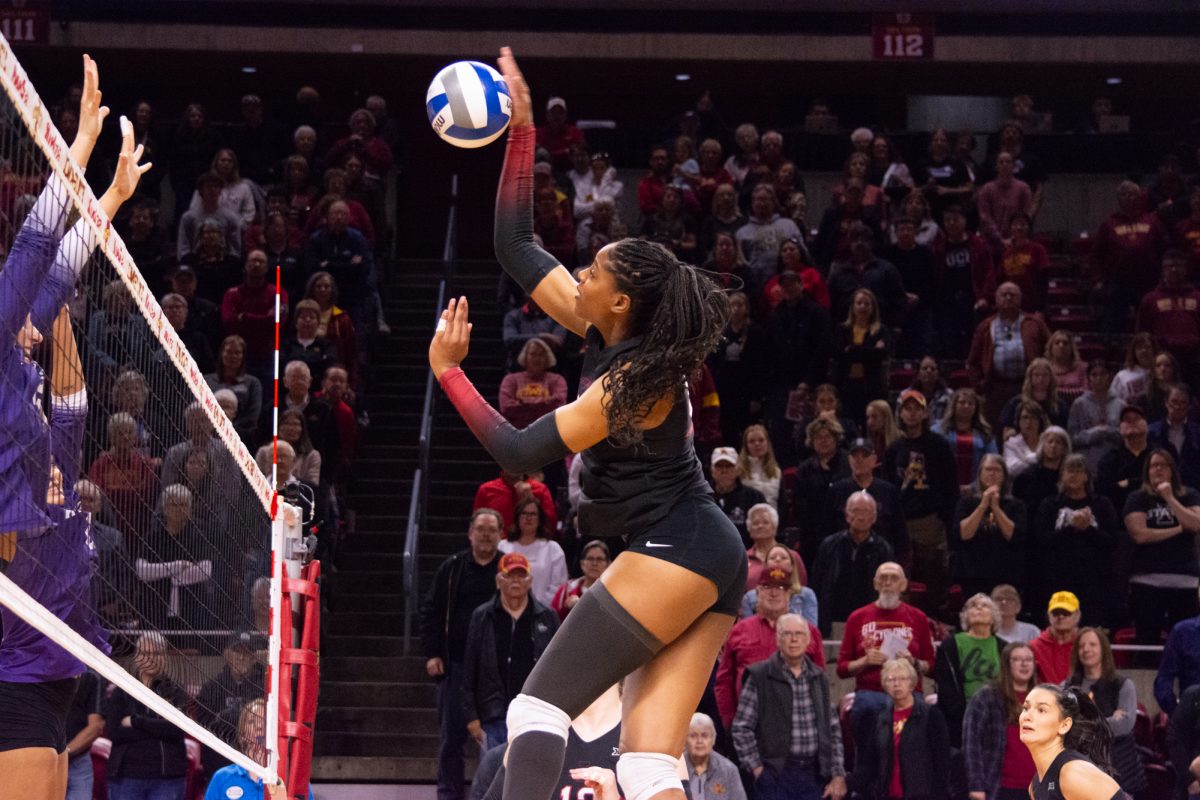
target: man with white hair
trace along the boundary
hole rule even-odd
[[[777,653],[748,668],[732,728],[732,736],[741,766],[755,777],[756,800],[780,800],[829,798],[840,800],[847,795],[840,726],[825,673],[807,657],[810,626],[801,616],[785,613],[776,626]]]
[[[919,675],[929,675],[935,655],[928,619],[920,610],[900,600],[908,585],[903,567],[895,562],[884,562],[877,569],[873,580],[878,599],[852,612],[846,622],[837,663],[838,677],[855,679],[855,700],[850,716],[856,742],[865,743],[873,730],[877,712],[886,706],[888,699],[881,684],[881,666],[890,659],[897,658],[910,661]],[[915,689],[922,690],[919,678]]]
[[[738,622],[732,628],[722,651],[714,683],[714,693],[717,707],[723,723],[728,726],[734,715],[742,688],[743,674],[748,667],[770,657],[777,649],[777,622],[788,613],[793,583],[793,571],[787,566],[770,566],[761,571],[757,587],[758,605],[754,615]],[[822,638],[816,627],[805,621],[808,627],[807,650],[810,659],[819,669],[824,669],[825,663]]]
[[[687,769],[691,800],[746,800],[746,794],[736,765],[727,758],[714,750],[716,731],[713,719],[704,713],[695,713],[692,717],[687,738],[684,762]]]
[[[822,635],[829,635],[834,622],[843,621],[856,609],[870,602],[874,595],[874,577],[877,569],[884,563],[894,561],[892,545],[874,531],[877,518],[877,505],[873,496],[863,489],[850,495],[844,506],[845,529],[822,540],[813,568],[812,588],[818,597],[819,625]]]

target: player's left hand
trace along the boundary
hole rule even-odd
[[[144,152],[144,145],[134,145],[133,125],[123,116],[121,120],[122,136],[122,146],[109,191],[118,202],[123,203],[133,196],[141,177],[152,168],[152,163],[138,164]]]
[[[614,770],[594,766],[571,769],[570,774],[573,779],[583,781],[587,787],[594,791],[594,800],[619,800],[620,797]]]
[[[446,310],[442,314],[429,349],[429,362],[435,376],[439,378],[443,372],[460,365],[467,357],[472,326],[468,319],[469,308],[467,298],[462,296],[457,300],[451,299]]]

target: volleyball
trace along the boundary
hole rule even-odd
[[[450,144],[463,148],[477,148],[491,143],[505,131],[511,118],[512,102],[508,87],[499,73],[488,65],[473,61],[461,61],[450,64],[439,71],[430,84],[427,93],[427,110],[429,121],[435,133]]]

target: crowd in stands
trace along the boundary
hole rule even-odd
[[[933,130],[925,153],[901,153],[885,132],[856,129],[847,144],[844,173],[826,209],[810,208],[783,134],[744,123],[732,131],[705,128],[705,113],[686,115],[679,134],[654,147],[637,187],[622,185],[607,153],[592,151],[556,96],[537,135],[535,229],[543,245],[569,268],[586,267],[603,245],[629,234],[659,242],[683,261],[703,266],[730,294],[731,318],[722,344],[688,382],[697,455],[710,476],[714,498],[743,536],[751,573],[740,620],[730,633],[705,700],[717,750],[739,765],[750,797],[1027,798],[1033,764],[1016,721],[1026,692],[1043,680],[1090,691],[1114,734],[1114,764],[1122,788],[1139,799],[1200,792],[1200,600],[1200,402],[1200,289],[1200,177],[1190,181],[1170,154],[1146,187],[1127,179],[1115,186],[1115,210],[1088,235],[1069,239],[1038,228],[1049,171],[1023,139],[1033,120],[1026,98],[1015,98],[1014,113],[976,157],[974,137]],[[429,674],[438,678],[441,731],[439,798],[462,798],[462,746],[469,734],[490,746],[503,741],[501,704],[479,712],[479,680],[516,690],[533,661],[507,668],[503,658],[462,661],[481,613],[502,606],[520,626],[550,608],[561,616],[622,548],[621,531],[577,530],[579,458],[532,475],[503,475],[478,489],[468,549],[444,563],[422,609]],[[498,291],[508,363],[498,407],[518,427],[564,404],[578,391],[583,344],[502,278]],[[504,553],[520,553],[528,603],[510,604],[505,593]],[[1158,667],[1153,704],[1116,667]],[[855,684],[846,696],[832,695],[825,671],[827,639],[839,641],[829,670]],[[635,189],[639,219],[620,219],[622,194]]]
[[[382,97],[372,96],[340,126],[322,116],[316,91],[305,86],[292,107],[272,116],[256,94],[241,98],[241,120],[218,128],[199,104],[188,105],[176,125],[157,124],[151,103],[142,101],[127,113],[152,169],[115,223],[149,287],[236,431],[266,476],[272,475],[271,394],[274,378],[276,271],[281,273],[282,337],[277,491],[300,509],[305,535],[315,536],[317,557],[329,558],[353,522],[349,496],[356,439],[367,420],[365,372],[375,340],[388,334],[380,297],[394,227],[383,206],[399,136]],[[269,596],[269,520],[228,448],[216,435],[200,399],[194,399],[121,280],[109,266],[86,269],[71,309],[90,402],[81,478],[75,487],[83,510],[91,513],[100,566],[96,603],[120,658],[130,658],[132,673],[156,693],[244,752],[261,759]],[[70,725],[71,797],[91,797],[90,744],[102,734],[112,741],[107,770],[110,797],[183,798],[190,760],[183,732],[125,692],[90,674],[76,702]],[[85,174],[92,184],[108,183],[119,145],[115,116]],[[240,796],[254,785],[244,770],[230,766],[214,781],[223,796]],[[37,193],[42,175],[23,189],[8,180],[4,220],[19,219],[26,193]],[[78,86],[51,112],[69,141],[79,102]],[[223,670],[205,682],[195,679],[196,656],[224,656]],[[205,783],[227,761],[205,747],[201,777]],[[189,663],[195,685],[182,685],[178,676]]]

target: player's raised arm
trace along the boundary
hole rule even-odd
[[[566,328],[582,336],[588,324],[575,313],[576,281],[554,256],[535,244],[533,233],[533,198],[534,190],[533,161],[536,134],[532,118],[530,93],[511,50],[505,46],[500,53],[499,67],[507,83],[513,104],[505,157],[496,199],[494,242],[497,258],[507,273],[554,319]]]

